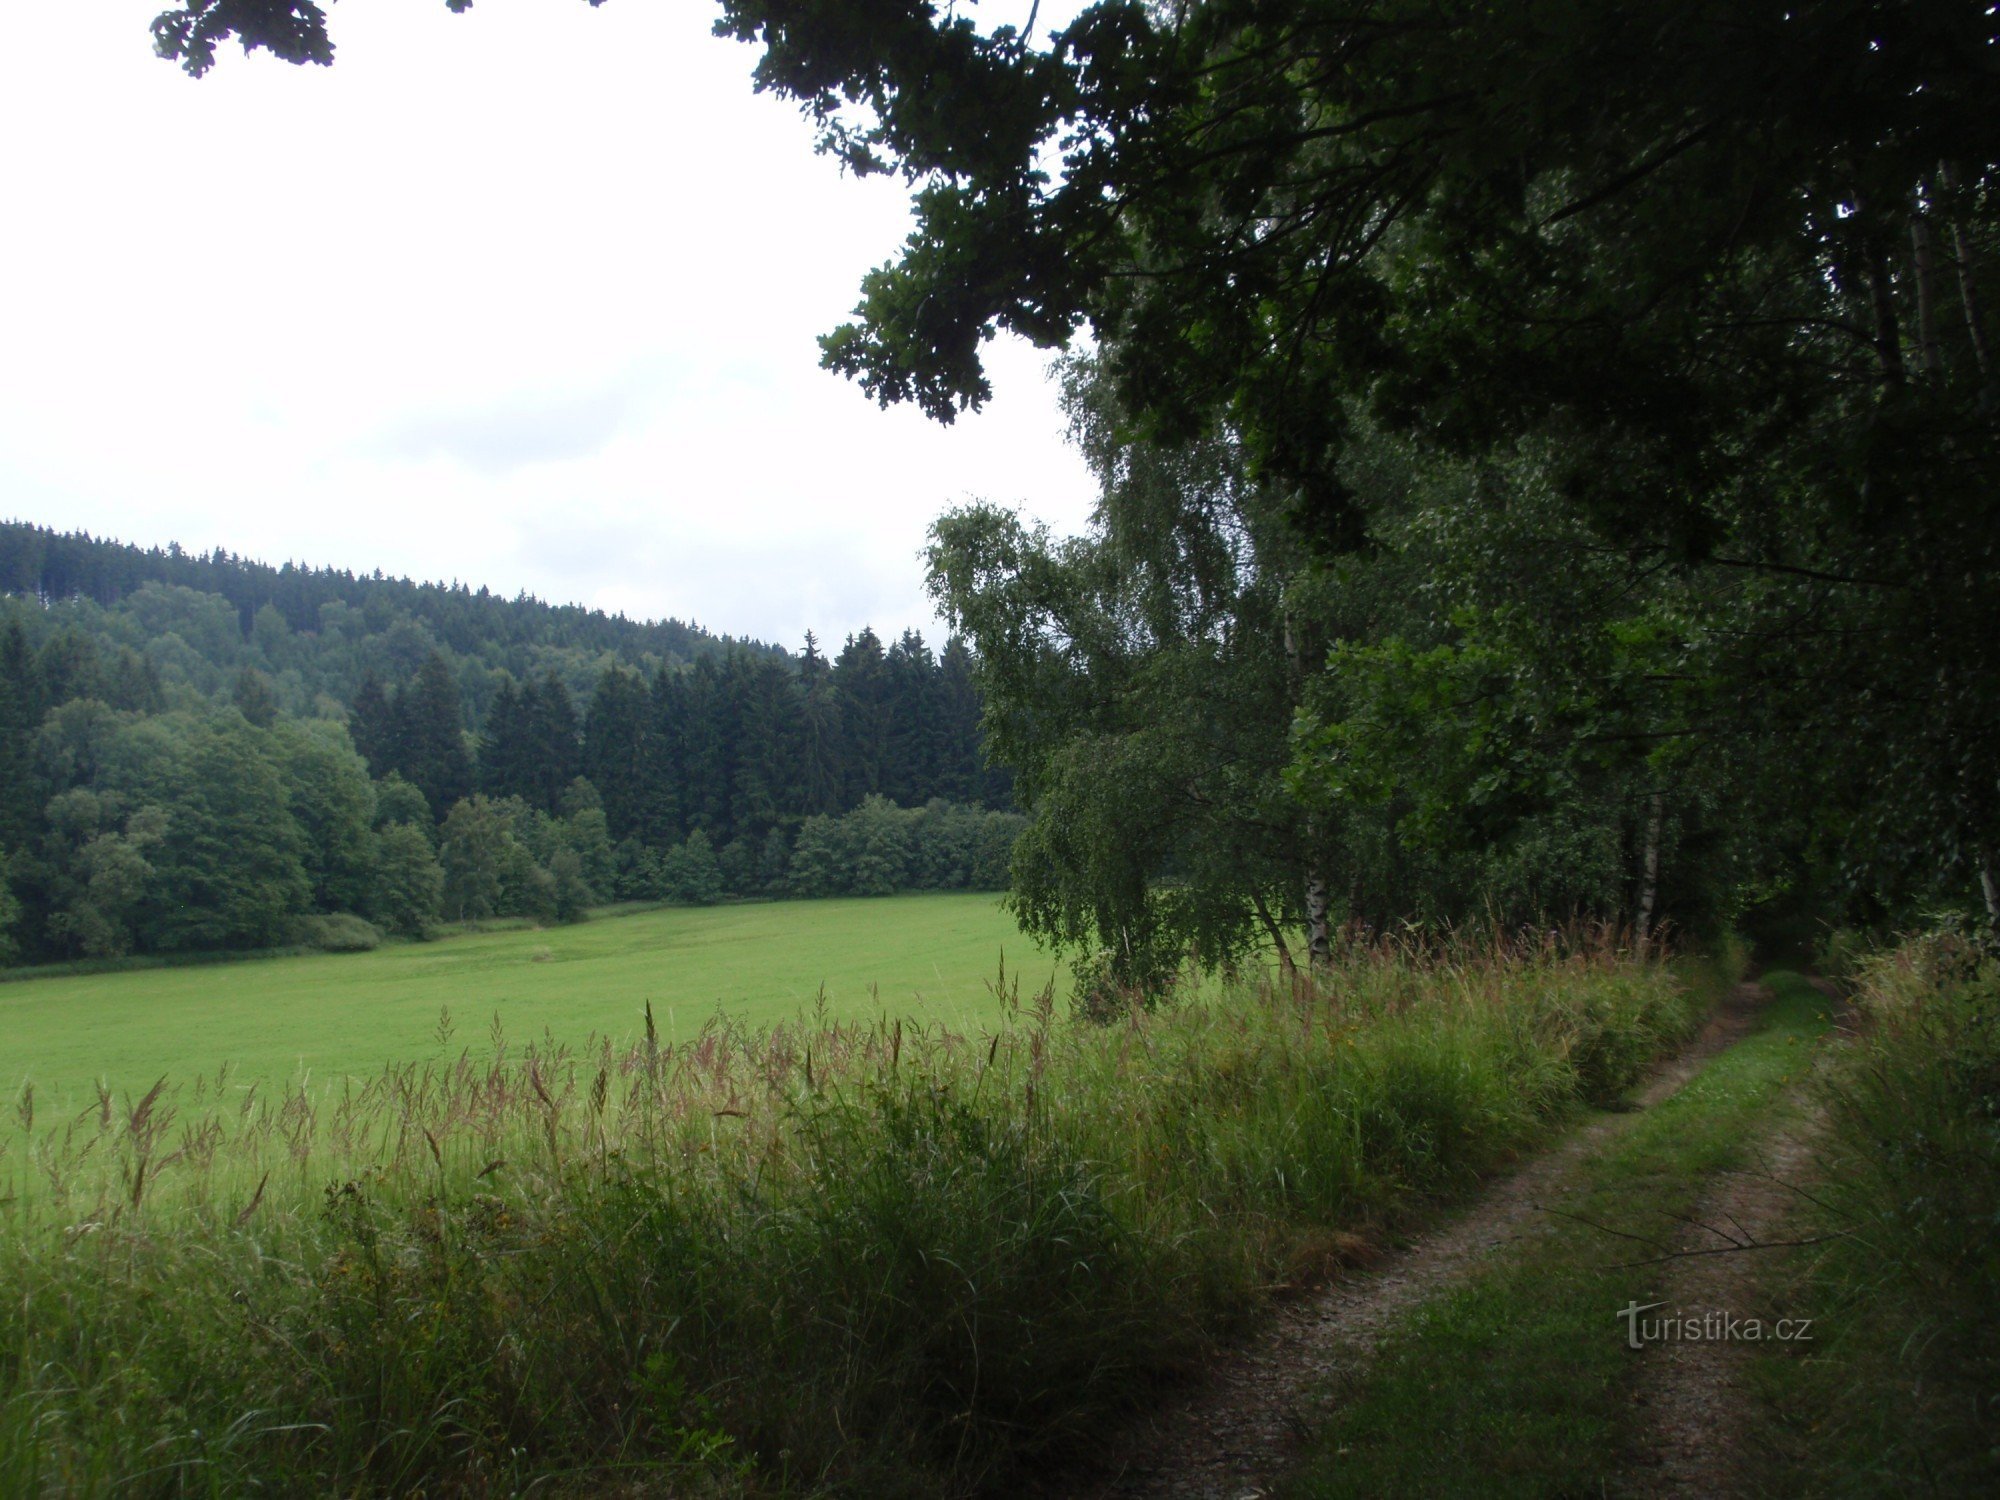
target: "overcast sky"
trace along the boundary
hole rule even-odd
[[[864,270],[890,257],[908,229],[906,197],[894,182],[844,179],[790,105],[749,89],[755,50],[708,35],[715,7],[700,0],[485,0],[456,17],[438,0],[343,0],[332,9],[337,65],[303,70],[231,49],[199,83],[151,55],[148,23],[164,0],[10,6],[8,82],[0,97],[0,516],[143,542],[461,581],[795,644],[809,626],[831,642],[862,626],[933,628],[916,555],[935,513],[969,497],[1001,501],[1074,531],[1090,505],[1090,478],[1066,444],[1044,357],[1023,344],[991,345],[996,397],[984,414],[941,429],[909,410],[880,411],[855,387],[818,369],[815,337],[845,318]]]

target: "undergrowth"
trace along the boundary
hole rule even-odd
[[[10,1494],[381,1493],[973,1494],[1063,1455],[1224,1339],[1271,1289],[1505,1161],[1582,1102],[1614,1094],[1695,1022],[1727,975],[1635,963],[1614,953],[1381,949],[1348,956],[1312,993],[1248,990],[1087,1026],[1056,1017],[1052,995],[1012,1000],[1007,1023],[977,1038],[884,1021],[744,1033],[719,1022],[686,1045],[513,1046],[495,1034],[475,1058],[440,1017],[438,1057],[338,1093],[234,1097],[226,1073],[49,1121],[25,1095],[0,1146],[0,1491]]]
[[[1662,1102],[1623,1117],[1573,1159],[1546,1214],[1386,1330],[1366,1367],[1347,1370],[1321,1393],[1327,1420],[1281,1493],[1293,1497],[1549,1497],[1666,1492],[1634,1459],[1656,1441],[1660,1408],[1645,1398],[1668,1347],[1634,1353],[1617,1309],[1664,1306],[1673,1289],[1666,1239],[1696,1215],[1720,1172],[1756,1167],[1752,1146],[1791,1106],[1789,1088],[1802,1067],[1810,1067],[1827,1027],[1827,1002],[1797,973],[1766,974],[1772,997],[1749,1032]],[[1771,1494],[1812,1494],[1814,1490],[1778,1484]]]
[[[1824,1088],[1829,1130],[1814,1215],[1825,1239],[1797,1268],[1788,1296],[1819,1314],[1820,1336],[1807,1353],[1767,1357],[1760,1368],[1776,1439],[1771,1463],[1788,1485],[1823,1494],[1974,1494],[2000,1489],[2000,1236],[2000,963],[1972,941],[1945,932],[1850,961],[1857,1020],[1855,1039]]]

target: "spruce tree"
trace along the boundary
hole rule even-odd
[[[20,953],[17,929],[22,913],[21,905],[12,893],[8,856],[4,845],[0,843],[0,964],[11,963]]]
[[[933,738],[937,727],[936,698],[936,664],[919,631],[907,629],[887,654],[884,663],[885,710],[881,793],[900,805],[916,805],[932,795],[940,754]]]
[[[232,687],[232,701],[248,722],[256,728],[269,729],[278,715],[278,704],[269,682],[262,673],[247,665],[240,669]]]
[[[712,838],[726,835],[729,820],[730,780],[730,711],[717,668],[703,660],[686,677],[686,711],[681,733],[682,759],[682,808],[687,828],[707,831]]]
[[[527,787],[520,769],[526,758],[521,693],[512,676],[503,676],[500,686],[487,710],[478,754],[478,784],[481,791],[494,798],[522,795]]]
[[[598,789],[611,838],[616,841],[631,837],[643,823],[647,751],[646,738],[648,698],[644,681],[638,674],[616,665],[605,670],[597,684],[584,722],[582,771]]]
[[[394,711],[379,679],[371,672],[366,674],[349,709],[349,733],[356,750],[368,764],[371,774],[378,779],[398,771],[399,755]]]
[[[73,627],[54,634],[44,643],[35,660],[35,674],[40,688],[39,699],[45,710],[81,698],[103,698],[99,649],[91,637]]]
[[[523,691],[522,712],[531,759],[524,771],[530,786],[519,794],[540,812],[555,813],[565,788],[581,773],[579,723],[572,698],[560,678],[552,671]]]
[[[394,719],[401,751],[398,769],[424,794],[434,817],[440,818],[472,791],[472,765],[464,743],[459,690],[441,653],[433,652],[421,665],[414,680],[396,695]]]
[[[839,691],[832,679],[831,667],[817,652],[814,638],[809,633],[800,673],[800,699],[796,738],[796,771],[787,800],[787,812],[796,817],[834,814],[842,810],[846,768],[846,732]]]
[[[980,700],[973,674],[973,657],[963,638],[955,634],[949,638],[939,661],[938,702],[940,759],[931,784],[931,794],[959,802],[982,802],[980,739]]]
[[[39,830],[40,798],[32,778],[31,745],[39,719],[36,684],[26,638],[19,621],[10,619],[0,634],[0,848],[24,850],[33,842]]]
[[[880,641],[871,628],[849,637],[833,668],[832,679],[839,696],[844,731],[842,807],[851,807],[882,788],[885,750],[890,707],[886,660]]]
[[[665,666],[656,673],[649,692],[648,719],[640,797],[640,835],[645,845],[661,851],[681,841],[687,829],[686,782],[687,728],[691,704],[685,673]]]
[[[745,653],[728,688],[736,706],[730,815],[733,841],[740,840],[752,845],[780,820],[797,777],[801,700],[797,677],[774,659],[753,659]]]
[[[121,645],[104,665],[100,677],[100,685],[105,702],[118,709],[147,714],[162,712],[165,708],[165,694],[158,670],[152,660],[127,647]]]

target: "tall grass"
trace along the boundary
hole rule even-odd
[[[1350,956],[1312,993],[1251,989],[1090,1026],[1057,1018],[1052,996],[1010,996],[1006,1022],[979,1037],[885,1020],[743,1032],[718,1022],[686,1045],[457,1045],[441,1017],[438,1056],[335,1094],[236,1095],[222,1074],[47,1120],[24,1098],[0,1154],[0,1492],[19,1494],[646,1492],[974,1493],[1055,1458],[1201,1356],[1274,1289],[1505,1161],[1581,1101],[1613,1095],[1707,1006],[1714,980],[1615,955],[1382,949]]]
[[[1848,1055],[1825,1083],[1829,1131],[1822,1184],[1813,1190],[1829,1241],[1815,1255],[1795,1296],[1820,1319],[1811,1360],[1770,1370],[1786,1406],[1813,1419],[1795,1423],[1793,1460],[1814,1476],[1814,1487],[1840,1493],[1993,1493],[2000,1481],[2000,1225],[2000,961],[1963,937],[1942,933],[1849,961],[1859,1025]]]

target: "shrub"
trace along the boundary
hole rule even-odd
[[[365,919],[349,913],[336,913],[305,918],[306,940],[309,946],[330,953],[371,951],[380,946],[382,935],[379,929]]]
[[[1822,1185],[1814,1189],[1831,1236],[1807,1274],[1812,1306],[1828,1336],[1815,1353],[1811,1401],[1841,1435],[1840,1461],[1827,1474],[1858,1494],[1902,1492],[1920,1474],[1926,1493],[1974,1494],[2000,1489],[2000,1450],[1991,1441],[2000,1412],[2000,1235],[2000,962],[1960,936],[1939,934],[1861,959],[1854,968],[1862,1029],[1825,1088],[1830,1133]],[[1821,1454],[1822,1438],[1807,1443],[1808,1458]]]

